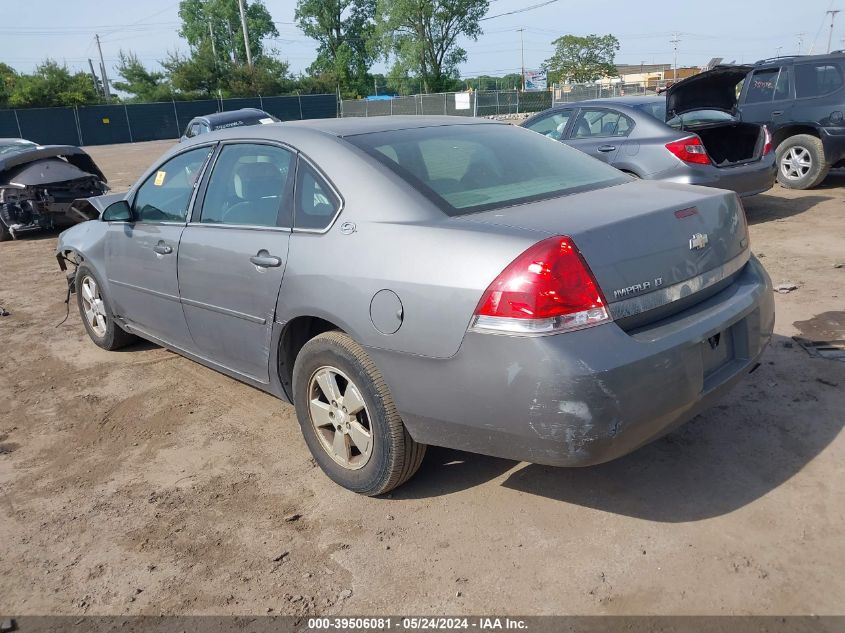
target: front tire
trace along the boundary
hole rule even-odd
[[[413,440],[402,422],[384,379],[365,351],[346,334],[338,331],[330,331],[319,335],[306,343],[296,358],[293,375],[294,401],[303,436],[314,458],[323,471],[336,483],[356,493],[371,496],[383,494],[399,486],[412,477],[421,465],[427,447]]]
[[[779,145],[776,152],[778,171],[777,179],[780,184],[787,188],[800,190],[811,189],[822,182],[830,170],[830,166],[826,159],[821,139],[807,134],[800,134],[788,138]]]
[[[6,225],[0,219],[0,242],[11,241],[13,237],[10,231]]]
[[[111,351],[124,347],[136,340],[135,336],[123,330],[114,320],[112,309],[97,277],[91,269],[85,264],[80,264],[77,269],[75,283],[78,308],[85,328],[92,341],[101,348]]]

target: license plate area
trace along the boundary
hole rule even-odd
[[[735,351],[734,328],[732,327],[715,334],[704,341],[700,345],[702,357],[703,372],[705,381],[727,365],[736,358]]]

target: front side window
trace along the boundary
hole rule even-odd
[[[200,223],[263,226],[290,226],[290,209],[283,204],[292,158],[291,152],[277,146],[257,144],[234,144],[223,146],[211,173],[202,206]]]
[[[746,103],[762,103],[772,101],[774,94],[779,72],[779,68],[774,68],[755,71],[750,78],[747,94],[745,99]]]
[[[627,136],[632,126],[630,119],[618,112],[600,109],[583,109],[579,114],[574,124],[572,135],[575,139],[595,137],[610,137]]]
[[[830,63],[817,63],[815,64],[798,64],[794,66],[795,72],[796,97],[800,98],[821,96],[834,92],[843,86],[842,74],[838,66]]]
[[[209,147],[200,147],[185,152],[170,159],[150,175],[137,191],[133,203],[133,220],[140,222],[181,222],[185,220],[193,191],[204,164],[213,149]]]
[[[302,229],[321,230],[327,228],[332,221],[339,208],[340,202],[328,185],[311,166],[304,161],[300,160],[297,176],[296,189],[295,195],[296,199],[295,227]]]
[[[365,151],[385,165],[433,202],[447,215],[455,216],[624,183],[628,179],[609,165],[587,157],[579,151],[530,131],[513,126],[492,123],[488,124],[452,125],[407,129],[349,136],[344,139]]]
[[[556,140],[560,140],[566,127],[568,121],[571,115],[572,110],[564,110],[564,111],[552,113],[536,120],[525,126],[527,128]]]

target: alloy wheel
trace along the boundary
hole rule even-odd
[[[787,153],[782,156],[780,166],[781,172],[786,179],[791,180],[799,180],[805,177],[810,171],[812,167],[812,157],[808,149],[800,146],[790,147]]]
[[[316,370],[310,378],[308,390],[310,418],[321,446],[336,463],[349,470],[357,470],[365,466],[372,455],[373,445],[372,429],[369,413],[360,390],[350,378],[339,369],[329,366],[323,366]]]
[[[96,281],[93,277],[85,276],[82,281],[81,286],[81,294],[84,314],[89,325],[95,334],[99,337],[105,337],[107,330],[107,316],[105,306]]]

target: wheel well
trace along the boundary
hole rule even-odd
[[[324,332],[334,330],[342,330],[338,326],[322,318],[310,316],[301,316],[293,319],[286,325],[280,339],[278,359],[278,372],[280,381],[291,402],[293,401],[292,382],[294,363],[303,346],[314,337]]]
[[[811,126],[801,125],[793,125],[791,126],[786,126],[775,131],[773,135],[773,144],[775,147],[779,146],[782,142],[791,137],[800,134],[806,134],[817,137],[821,137],[817,129]]]

